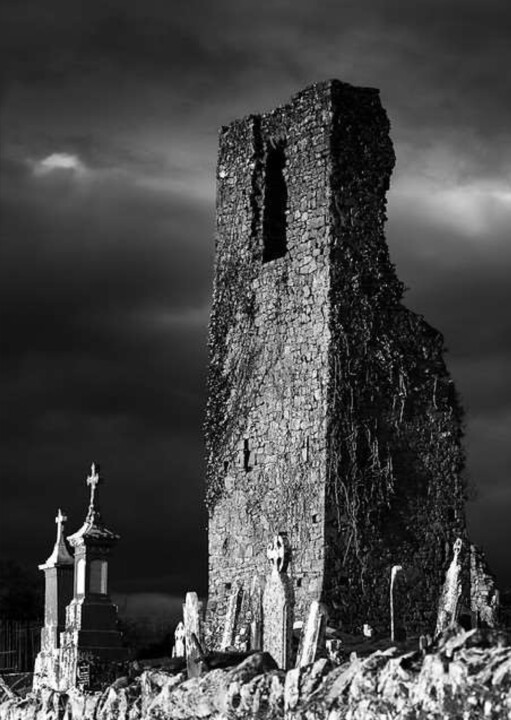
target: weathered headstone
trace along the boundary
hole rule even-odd
[[[294,599],[291,581],[286,573],[290,553],[287,538],[284,534],[278,534],[268,548],[267,555],[272,569],[268,576],[263,596],[263,649],[269,652],[280,668],[285,669],[289,668],[291,662],[292,642],[293,612]]]
[[[263,597],[261,582],[259,576],[255,575],[253,579],[250,594],[250,649],[258,651],[262,649],[262,634],[263,626],[262,609]]]
[[[89,688],[91,680],[91,672],[90,661],[82,660],[77,662],[76,683],[77,687],[82,690],[86,690]]]
[[[193,640],[192,634],[201,643],[202,634],[201,611],[197,593],[193,592],[188,592],[183,607],[183,614],[185,633],[185,646],[188,677],[200,677],[202,668],[201,653],[197,643]]]
[[[235,583],[230,595],[224,623],[224,629],[220,649],[222,651],[234,648],[235,644],[236,627],[243,593],[242,587],[237,583]]]
[[[174,645],[172,653],[172,657],[185,657],[186,652],[185,641],[186,634],[185,631],[185,627],[182,621],[180,621],[177,626],[174,633]]]
[[[318,651],[324,649],[325,637],[325,632],[327,620],[327,611],[324,605],[315,600],[311,604],[307,620],[302,630],[301,641],[296,663],[296,667],[302,667],[313,663],[316,659]]]
[[[391,636],[392,643],[395,639],[395,628],[394,605],[394,590],[395,580],[398,573],[403,570],[402,565],[396,565],[391,568],[390,591],[390,614]]]
[[[441,633],[456,622],[459,602],[462,590],[461,575],[461,566],[460,555],[463,543],[461,539],[457,538],[453,546],[453,558],[446,573],[446,577],[439,601],[436,629],[435,634],[437,635]]]

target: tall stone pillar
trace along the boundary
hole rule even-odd
[[[67,548],[63,532],[64,524],[68,518],[59,509],[55,521],[57,525],[57,535],[53,551],[44,564],[39,565],[39,569],[45,572],[45,595],[44,626],[41,633],[41,650],[36,660],[34,672],[34,690],[43,685],[57,688],[59,683],[59,658],[60,634],[65,628],[65,617],[66,607],[73,596],[73,574],[74,560]]]

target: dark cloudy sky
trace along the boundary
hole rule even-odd
[[[107,520],[123,535],[113,575],[117,590],[181,592],[194,587],[204,591],[206,559],[201,426],[205,399],[206,331],[211,287],[217,128],[238,116],[271,109],[307,84],[332,77],[379,88],[390,119],[398,161],[389,198],[388,242],[400,276],[409,288],[407,303],[445,333],[449,363],[467,410],[468,471],[478,496],[467,511],[473,536],[484,548],[502,583],[511,584],[511,485],[509,475],[511,452],[511,241],[511,7],[508,0],[308,0],[142,0],[2,0],[1,207],[0,309],[1,315],[0,554],[33,565],[44,560],[52,548],[55,509],[60,505],[70,513],[69,532],[82,522],[87,500],[84,479],[94,458],[104,469],[103,509]]]

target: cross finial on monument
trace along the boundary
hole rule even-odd
[[[57,525],[57,544],[61,541],[63,534],[63,525],[68,519],[66,515],[62,513],[61,509],[59,507],[57,514],[55,518],[55,522]]]
[[[87,484],[90,488],[90,498],[88,514],[90,515],[95,512],[98,512],[98,508],[95,508],[96,490],[99,485],[103,480],[100,475],[100,470],[99,465],[93,462],[91,466],[91,471],[90,475],[86,479]]]

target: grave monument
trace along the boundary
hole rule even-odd
[[[105,526],[99,507],[99,487],[102,482],[99,467],[93,463],[86,482],[90,490],[89,505],[84,523],[79,530],[66,538],[74,552],[74,557],[70,554],[63,536],[63,524],[67,518],[59,511],[57,518],[57,538],[53,552],[41,568],[45,573],[46,586],[45,609],[45,625],[42,631],[43,642],[41,652],[36,660],[34,675],[34,690],[47,686],[62,691],[77,686],[87,689],[100,684],[109,673],[110,664],[128,659],[129,651],[122,643],[122,636],[117,626],[117,609],[110,598],[108,588],[108,565],[111,552],[120,537]]]
[[[39,565],[39,569],[45,572],[45,593],[44,626],[41,631],[41,649],[35,661],[34,674],[34,688],[38,689],[40,682],[46,682],[51,686],[57,688],[60,682],[60,648],[61,634],[65,628],[66,607],[73,597],[73,574],[74,560],[68,549],[64,536],[64,526],[67,518],[59,508],[55,521],[57,525],[57,535],[53,550],[44,564]]]

